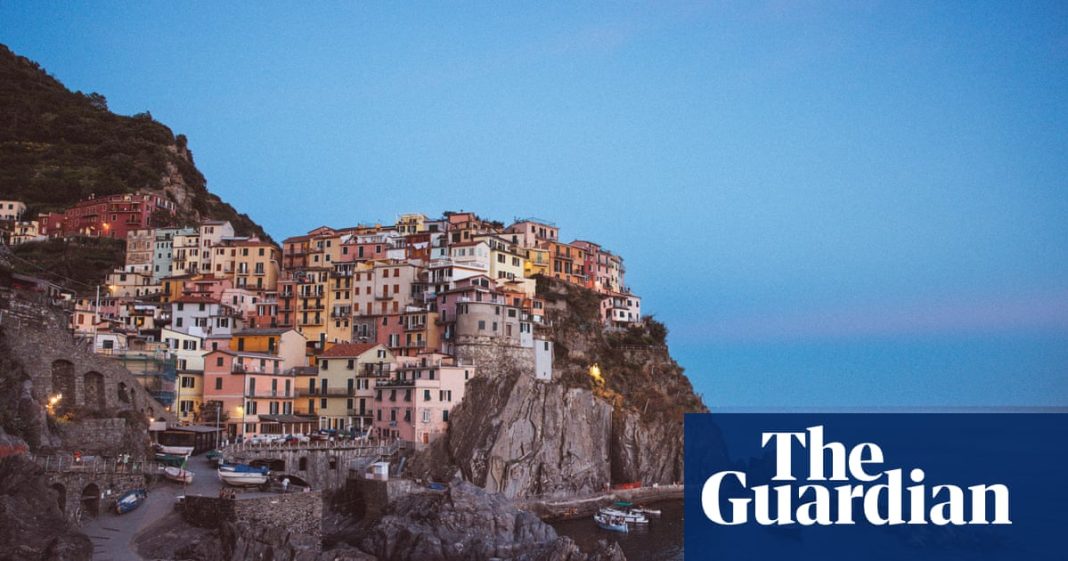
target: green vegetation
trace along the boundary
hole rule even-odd
[[[538,278],[537,295],[548,302],[548,318],[551,322],[550,335],[554,343],[554,359],[561,374],[560,382],[571,387],[590,389],[615,405],[618,411],[638,411],[646,419],[658,418],[679,419],[685,412],[702,412],[707,410],[700,397],[696,395],[682,368],[670,356],[666,347],[667,327],[651,317],[624,330],[605,330],[600,317],[601,296],[591,290],[546,278]],[[589,373],[589,368],[596,364],[605,382],[599,385]]]
[[[189,194],[189,202],[177,222],[191,222],[197,217],[231,221],[239,235],[255,234],[269,240],[261,227],[207,190],[205,179],[195,166],[184,135],[177,135],[146,112],[129,117],[110,113],[104,96],[94,93],[71,92],[34,62],[16,54],[0,44],[0,197],[21,200],[27,203],[30,217],[42,212],[63,210],[91,194],[102,195],[134,192],[141,189],[160,189],[167,185],[182,185]]]
[[[11,248],[13,256],[11,260],[13,271],[46,279],[79,292],[85,292],[103,280],[110,271],[123,266],[125,257],[125,241],[105,238],[73,238],[69,240],[57,239],[22,244]]]

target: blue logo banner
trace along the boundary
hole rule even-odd
[[[685,559],[714,559],[718,561],[787,559],[794,560],[1068,560],[1068,413],[716,413],[685,416]]]

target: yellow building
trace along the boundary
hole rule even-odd
[[[529,248],[527,251],[527,258],[525,262],[524,276],[529,278],[539,275],[550,276],[551,266],[550,252],[546,249],[542,248]]]
[[[235,288],[243,288],[260,291],[273,291],[277,289],[277,282],[279,277],[281,257],[279,248],[273,244],[261,241],[256,237],[233,244],[236,251],[235,259],[234,284]]]
[[[427,220],[425,215],[417,213],[403,214],[399,216],[396,225],[397,231],[402,234],[414,234],[426,231],[426,226],[425,224]]]
[[[493,279],[500,281],[505,281],[524,278],[526,265],[526,253],[520,248],[503,237],[495,234],[474,236],[474,241],[484,241],[489,247],[489,276]]]
[[[237,352],[247,352],[265,354],[282,358],[281,368],[285,371],[307,365],[306,346],[306,341],[303,335],[293,328],[252,328],[234,332],[231,336],[229,348]]]
[[[374,382],[372,376],[365,376],[369,372],[388,372],[394,358],[385,346],[371,343],[330,344],[318,357],[318,372],[314,375],[298,376],[295,409],[296,414],[318,416],[320,429],[349,430],[369,425],[373,400]]]

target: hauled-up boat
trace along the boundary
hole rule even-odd
[[[629,530],[627,523],[621,518],[610,516],[600,513],[594,516],[594,520],[599,527],[606,530],[627,533]]]
[[[220,480],[229,485],[234,486],[255,486],[262,485],[267,482],[269,471],[267,467],[255,467],[244,464],[227,464],[219,467],[217,473]]]
[[[211,450],[205,455],[210,464],[214,466],[218,466],[222,462],[223,456],[221,451],[217,450]]]
[[[195,447],[168,446],[161,445],[157,448],[160,453],[189,457],[193,452]]]
[[[155,453],[156,461],[163,465],[175,467],[182,467],[187,460],[187,456],[159,453]]]
[[[178,467],[167,467],[163,469],[164,476],[171,480],[187,484],[193,483],[194,473],[185,469]]]
[[[599,510],[599,514],[612,518],[619,518],[629,524],[648,524],[648,518],[643,514],[634,510],[623,510],[610,507],[604,507]]]
[[[116,510],[117,514],[125,514],[137,508],[143,503],[147,496],[147,491],[143,488],[138,488],[126,492],[117,499],[116,506]]]

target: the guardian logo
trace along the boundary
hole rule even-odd
[[[740,471],[721,471],[706,479],[701,490],[701,505],[706,517],[715,524],[727,526],[746,524],[752,518],[759,525],[852,525],[865,521],[873,525],[1012,525],[1009,515],[1010,492],[1004,484],[975,484],[963,489],[957,485],[941,484],[930,486],[924,484],[925,472],[919,467],[908,470],[906,487],[905,468],[884,469],[883,450],[875,443],[865,442],[848,449],[840,442],[825,442],[823,425],[808,427],[805,432],[762,432],[761,447],[775,446],[775,473],[771,481],[796,482],[793,466],[795,442],[808,453],[808,472],[804,484],[758,485],[748,488],[747,473]],[[829,482],[843,482],[833,486]]]

